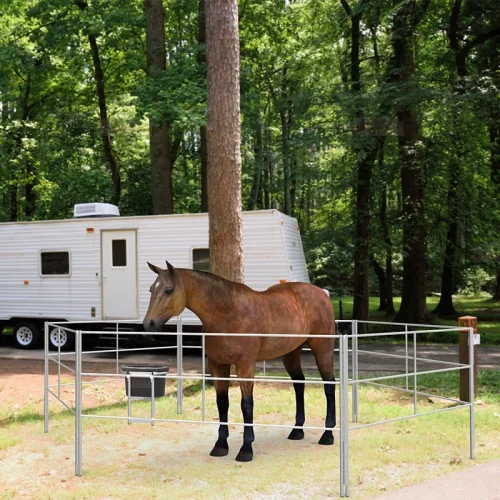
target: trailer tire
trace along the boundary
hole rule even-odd
[[[58,328],[56,327],[50,329],[49,334],[49,346],[50,350],[57,351],[60,344],[60,351],[70,351],[74,349],[75,343],[75,339],[74,334],[63,329],[60,329],[60,333],[58,336]]]
[[[22,349],[35,349],[40,346],[42,338],[41,331],[40,327],[36,324],[28,321],[19,321],[14,327],[14,334],[13,336],[15,345]]]

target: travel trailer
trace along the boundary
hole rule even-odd
[[[14,341],[19,347],[28,349],[41,346],[45,321],[136,320],[138,328],[149,304],[149,288],[156,277],[147,265],[147,261],[165,269],[165,259],[177,267],[209,271],[208,226],[208,214],[189,214],[121,217],[116,206],[98,203],[75,205],[74,219],[49,221],[0,223],[0,329],[9,326],[14,330]],[[275,210],[243,212],[243,239],[245,284],[257,290],[263,290],[281,281],[296,281],[309,282],[299,229],[296,220]],[[74,340],[53,331],[49,333],[50,348],[70,349]],[[190,311],[185,310],[183,314],[183,325],[200,325],[199,319]]]

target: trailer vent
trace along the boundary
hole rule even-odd
[[[114,205],[105,203],[84,203],[82,204],[76,204],[74,207],[74,218],[87,218],[108,217],[112,217],[120,215],[118,207]]]

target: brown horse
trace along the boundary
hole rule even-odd
[[[229,378],[231,365],[235,365],[237,376],[241,378],[254,378],[256,361],[269,360],[283,355],[283,364],[294,383],[296,402],[296,419],[294,428],[289,435],[289,439],[298,440],[304,437],[303,426],[305,421],[304,406],[304,377],[300,361],[302,347],[307,343],[314,355],[321,376],[324,381],[334,381],[333,360],[334,338],[318,338],[314,335],[333,335],[335,331],[335,320],[332,305],[327,295],[318,287],[305,283],[291,282],[273,286],[263,292],[257,292],[245,285],[220,278],[211,273],[175,268],[167,262],[167,269],[163,270],[149,263],[150,269],[158,275],[150,290],[151,296],[149,307],[143,323],[146,331],[161,331],[164,325],[171,317],[179,315],[187,307],[201,319],[204,333],[260,333],[277,335],[269,337],[206,336],[205,347],[210,372],[213,377]],[[212,457],[228,455],[228,396],[229,380],[214,380],[220,421],[218,439],[211,453]],[[333,445],[332,428],[336,426],[335,405],[335,385],[325,383],[324,388],[327,404],[325,427],[331,429],[324,432],[318,444]],[[253,382],[240,381],[242,397],[241,406],[244,423],[253,424]],[[254,439],[253,427],[247,424],[244,428],[243,445],[235,460],[244,462],[251,461],[253,456],[252,443]],[[295,334],[303,337],[280,337],[280,334]]]

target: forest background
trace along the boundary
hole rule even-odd
[[[353,317],[368,318],[370,293],[379,296],[378,308],[402,321],[430,321],[430,313],[443,317],[455,317],[455,294],[483,294],[500,301],[500,6],[496,0],[239,0],[241,82],[242,194],[244,210],[275,208],[298,219],[312,281],[339,296],[353,295]],[[123,216],[207,211],[206,164],[206,76],[204,0],[10,0],[0,4],[0,221],[45,220],[71,217],[74,203],[98,201],[117,203]],[[425,297],[439,297],[429,309]]]

